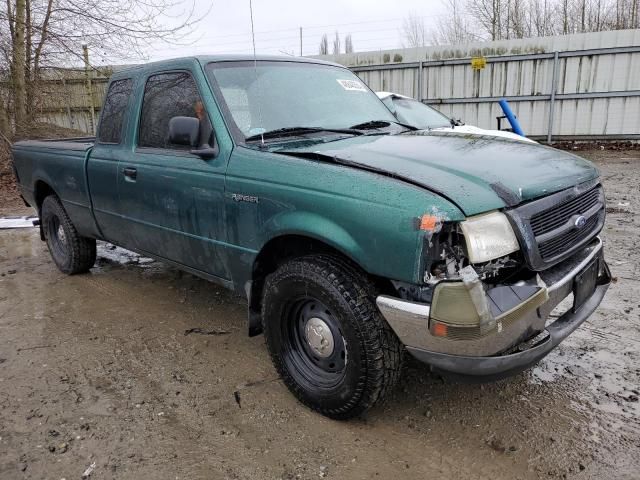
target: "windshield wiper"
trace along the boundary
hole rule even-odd
[[[371,121],[365,122],[351,126],[350,129],[366,130],[371,129],[375,129],[387,127],[391,125],[392,123],[401,126],[410,130],[419,130],[416,127],[399,122],[395,121],[381,120],[373,120]]]
[[[313,133],[322,132],[339,133],[355,135],[363,135],[361,131],[352,128],[347,129],[316,127],[287,127],[285,128],[276,129],[264,132],[261,134],[257,134],[246,137],[245,141],[254,141],[263,139],[302,135]]]

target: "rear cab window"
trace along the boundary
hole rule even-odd
[[[112,82],[109,88],[105,99],[97,135],[98,143],[119,144],[122,139],[123,125],[132,92],[133,83],[131,79],[123,79]]]

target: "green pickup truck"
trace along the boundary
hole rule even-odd
[[[170,264],[234,290],[248,299],[248,334],[264,333],[270,355],[285,384],[300,401],[326,416],[343,420],[362,413],[382,399],[397,382],[406,350],[436,371],[466,378],[497,378],[519,372],[537,362],[589,317],[603,299],[611,279],[598,235],[605,221],[605,199],[597,168],[577,156],[537,144],[462,133],[421,130],[400,123],[368,87],[345,67],[315,60],[276,57],[204,56],[153,63],[118,72],[111,79],[95,138],[16,142],[13,148],[14,169],[25,201],[39,211],[41,235],[60,271],[69,274],[85,273],[95,264],[97,240],[105,240]],[[574,299],[558,316],[549,313],[569,295]]]

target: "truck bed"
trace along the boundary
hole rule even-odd
[[[25,140],[17,142],[13,145],[13,148],[18,150],[25,149],[48,149],[76,151],[85,151],[93,146],[95,142],[95,137],[71,137],[67,138],[32,140]]]
[[[95,137],[76,137],[46,140],[27,140],[16,142],[12,147],[12,153],[15,171],[21,194],[28,204],[35,208],[39,208],[40,199],[37,193],[38,185],[45,184],[60,198],[64,206],[75,225],[84,230],[85,234],[92,233],[94,224],[91,212],[91,205],[86,178],[86,163],[89,153],[94,145]]]

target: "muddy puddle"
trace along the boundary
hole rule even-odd
[[[452,382],[430,373],[424,365],[410,359],[399,385],[387,403],[360,419],[341,423],[318,416],[297,403],[276,376],[262,339],[246,337],[246,303],[226,290],[162,264],[103,242],[99,244],[97,265],[89,274],[66,277],[55,269],[36,229],[0,230],[0,479],[79,478],[93,464],[90,479],[168,478],[213,479],[421,478],[494,479],[565,478],[590,479],[637,479],[640,466],[640,414],[637,389],[640,384],[640,259],[638,255],[640,232],[636,214],[640,209],[640,159],[637,152],[601,152],[599,160],[609,204],[623,203],[625,210],[609,213],[603,237],[615,280],[598,312],[532,370],[500,382],[472,385]]]
[[[27,229],[14,229],[0,230],[0,262],[18,260],[27,257],[32,257],[41,254],[43,245],[38,234],[38,229],[34,227]]]

